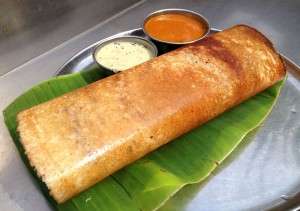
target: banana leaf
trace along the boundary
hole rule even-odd
[[[28,168],[37,180],[42,190],[53,206],[55,210],[68,211],[90,211],[105,210],[109,211],[116,210],[152,210],[157,209],[181,188],[185,185],[199,182],[203,180],[234,150],[247,134],[259,126],[267,116],[271,110],[277,99],[284,81],[279,82],[270,88],[262,92],[236,107],[226,112],[217,118],[171,142],[130,165],[113,174],[77,196],[62,204],[56,204],[54,200],[49,196],[46,186],[36,176],[34,171],[29,165],[23,149],[20,143],[17,129],[16,115],[23,110],[51,99],[105,77],[103,73],[97,69],[93,69],[88,71],[65,76],[56,77],[41,83],[20,96],[4,110],[4,120],[17,147],[24,161]]]

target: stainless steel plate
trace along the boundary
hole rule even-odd
[[[278,102],[269,117],[258,131],[250,139],[246,140],[234,152],[204,183],[191,185],[184,188],[169,201],[161,210],[259,210],[271,208],[283,209],[296,207],[300,200],[300,195],[296,196],[300,189],[300,79],[299,74],[300,68],[285,58],[289,75]],[[2,120],[0,126],[0,210],[24,210],[28,211],[35,210],[50,210],[47,202],[30,176],[20,158]],[[61,46],[23,65],[6,75],[0,78],[0,109],[3,110],[12,100],[34,84],[53,75],[58,66],[75,52],[92,43],[101,37],[105,37],[105,30],[100,26],[83,34]],[[63,66],[57,74],[66,74],[79,71],[83,69],[92,68],[94,64],[91,57],[92,48],[96,43],[77,54]],[[140,36],[145,36],[137,30],[124,32]]]
[[[284,56],[283,57],[286,63],[289,74],[286,84],[282,91],[279,101],[270,116],[264,124],[252,137],[245,140],[237,150],[214,172],[210,178],[203,183],[186,186],[170,200],[165,205],[161,210],[250,210],[273,209],[279,210],[296,207],[300,198],[300,194],[296,195],[300,190],[300,68]],[[86,48],[74,56],[69,60],[58,70],[57,75],[66,74],[82,71],[97,67],[93,60],[92,55],[96,45],[106,40],[114,37],[130,35],[140,36],[144,38],[149,39],[143,32],[141,28],[123,32],[100,41]],[[220,31],[212,28],[211,33]]]

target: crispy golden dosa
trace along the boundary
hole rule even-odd
[[[110,174],[181,135],[215,117],[225,111],[272,85],[285,76],[285,68],[283,62],[270,43],[263,35],[254,29],[243,25],[239,25],[210,36],[197,43],[189,45],[163,55],[126,71],[101,80],[52,100],[21,112],[18,116],[18,128],[23,146],[31,164],[48,187],[52,196],[60,203],[68,199],[91,186]]]

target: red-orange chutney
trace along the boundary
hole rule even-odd
[[[153,38],[162,41],[180,43],[188,42],[196,40],[202,37],[207,31],[207,27],[205,23],[198,19],[190,15],[177,13],[162,14],[154,16],[149,18],[146,22],[144,26],[145,32]]]

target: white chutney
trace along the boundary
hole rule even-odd
[[[153,52],[146,46],[141,43],[135,42],[133,41],[121,40],[110,42],[96,50],[95,54],[95,58],[98,63],[103,66],[116,72],[122,71],[137,65],[145,62],[151,59],[155,56]]]

